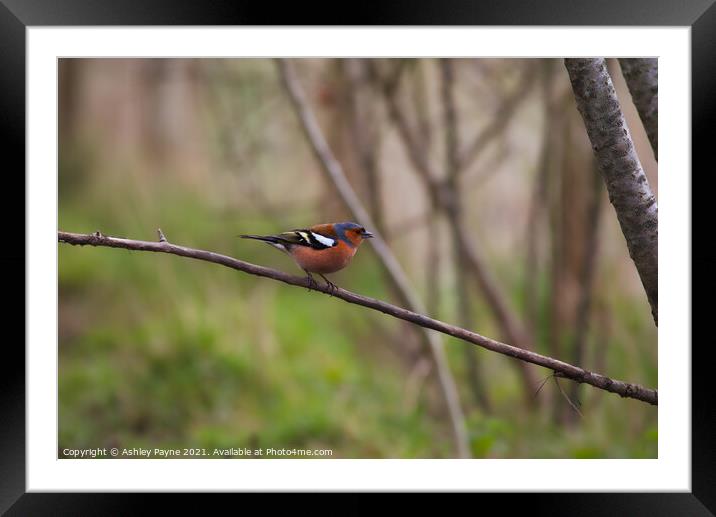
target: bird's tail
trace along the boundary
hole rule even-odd
[[[241,238],[252,239],[261,241],[265,242],[274,247],[284,252],[288,252],[288,244],[285,240],[280,238],[281,237],[266,235],[268,236],[254,235],[240,235]]]
[[[262,241],[275,244],[281,244],[283,239],[273,236],[250,235],[239,235],[239,237],[249,239],[253,239]]]

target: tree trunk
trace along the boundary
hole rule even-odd
[[[656,159],[658,159],[658,58],[620,58],[619,63],[633,101],[645,129]]]
[[[564,59],[569,74],[579,111],[583,119],[602,175],[607,187],[610,201],[614,207],[631,256],[635,264],[650,303],[654,320],[658,325],[658,212],[657,203],[637,155],[610,77],[604,59]]]

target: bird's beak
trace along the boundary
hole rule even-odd
[[[374,236],[373,234],[367,231],[363,231],[360,236],[364,239],[373,238]]]

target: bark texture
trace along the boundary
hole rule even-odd
[[[654,320],[658,325],[658,206],[636,152],[622,112],[604,59],[564,59],[569,75],[579,111],[583,119],[603,178],[607,187],[610,201],[614,207],[632,259],[636,267],[650,303]]]
[[[656,159],[658,160],[658,58],[620,58],[619,63],[633,101],[645,129]]]

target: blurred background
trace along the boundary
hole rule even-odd
[[[648,303],[600,177],[561,59],[311,59],[293,61],[297,79],[347,177],[394,253],[431,316],[623,380],[657,388],[657,334]],[[420,329],[375,311],[215,265],[172,256],[115,249],[59,245],[59,447],[277,447],[332,449],[337,458],[455,458],[456,445],[431,356]],[[155,241],[157,227],[174,243],[213,251],[299,275],[303,274],[288,257],[261,243],[237,239],[237,233],[273,233],[318,223],[353,219],[313,155],[273,61],[262,59],[60,59],[59,64],[59,229]],[[657,458],[657,407],[549,376],[549,372],[441,335],[464,415],[470,454],[476,458]],[[366,244],[348,269],[331,276],[340,287],[401,305],[395,290],[375,252]],[[609,60],[610,72],[651,188],[658,197],[657,165],[615,59]]]

